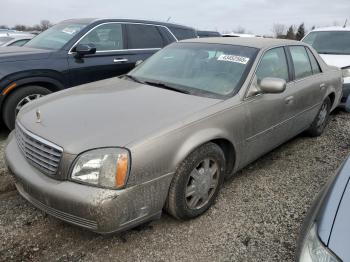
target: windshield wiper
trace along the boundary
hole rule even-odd
[[[149,81],[145,81],[145,85],[146,84],[153,86],[158,87],[169,90],[182,93],[186,94],[190,94],[190,92],[186,90],[181,89],[174,87],[162,82],[155,82]]]
[[[143,84],[145,83],[143,82],[137,78],[131,75],[127,74],[126,73],[123,77],[130,79],[135,82]]]

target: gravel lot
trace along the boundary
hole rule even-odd
[[[301,135],[275,150],[238,173],[236,177],[225,183],[217,202],[205,215],[192,221],[180,222],[166,215],[160,220],[139,228],[115,236],[101,236],[64,223],[34,208],[19,196],[14,189],[13,183],[4,166],[3,159],[0,165],[0,261],[91,261],[104,259],[122,261],[233,261],[293,261],[298,233],[305,214],[313,199],[350,151],[350,114],[339,112],[332,115],[330,123],[324,135],[319,138],[310,138]],[[0,134],[1,146],[1,155],[7,132],[3,130]]]

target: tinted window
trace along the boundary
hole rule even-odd
[[[116,50],[123,49],[123,44],[122,25],[117,23],[111,23],[107,24],[104,24],[97,27],[87,34],[79,43],[84,44],[89,44],[91,43],[95,45],[97,51],[101,51]]]
[[[147,25],[135,24],[128,24],[127,26],[128,42],[128,48],[131,49],[155,48],[160,48],[164,46],[163,38],[162,37],[156,26]]]
[[[311,66],[310,61],[306,52],[306,49],[302,46],[291,46],[290,49],[291,54],[294,67],[295,75],[295,79],[299,79],[304,78],[313,74]]]
[[[309,48],[306,48],[307,52],[309,56],[312,68],[313,73],[316,74],[321,72],[320,66],[319,65],[315,57],[311,51],[310,52]]]
[[[13,42],[10,44],[8,45],[11,46],[22,46],[30,40],[28,39],[23,39],[21,40],[20,40]]]
[[[226,96],[238,90],[250,69],[258,50],[254,48],[233,45],[182,43],[177,43],[169,46],[156,53],[133,71],[129,74],[143,81],[161,83],[181,89],[194,94],[200,93],[201,94]]]
[[[270,77],[278,78],[286,80],[288,82],[289,80],[288,67],[285,53],[283,48],[275,48],[266,52],[261,60],[261,61],[257,69],[256,74],[258,82],[259,83],[263,78]]]
[[[318,53],[327,54],[350,54],[350,31],[314,31],[309,34],[305,37],[303,41],[313,46],[313,47]]]
[[[171,32],[173,33],[178,40],[189,39],[193,38],[197,38],[197,35],[195,31],[191,29],[179,28],[174,27],[170,27]]]

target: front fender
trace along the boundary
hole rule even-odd
[[[172,160],[172,165],[173,167],[177,167],[188,155],[202,145],[211,141],[219,139],[224,139],[230,141],[233,145],[234,148],[236,148],[234,143],[230,140],[230,135],[223,130],[218,128],[209,128],[205,129],[202,129],[195,132],[188,136],[180,145],[177,151]]]

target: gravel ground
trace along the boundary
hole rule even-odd
[[[161,219],[148,225],[113,236],[101,236],[64,223],[37,210],[20,197],[14,189],[12,180],[9,176],[2,161],[0,167],[0,261],[94,261],[98,260],[139,261],[293,261],[299,229],[311,202],[350,151],[350,114],[339,112],[332,115],[330,123],[324,135],[318,138],[300,136],[290,141],[249,166],[240,172],[232,179],[226,182],[215,205],[206,214],[195,220],[184,222],[177,221],[164,214]],[[0,135],[2,152],[6,131],[1,131]]]

